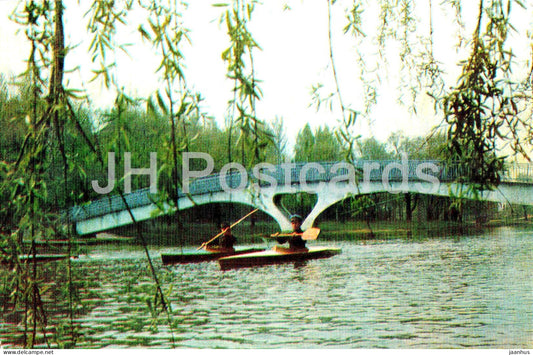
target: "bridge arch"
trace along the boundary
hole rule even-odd
[[[414,161],[406,162],[357,162],[352,169],[345,169],[346,163],[329,162],[319,163],[324,169],[307,169],[304,164],[283,164],[276,167],[270,174],[274,183],[266,184],[251,175],[248,181],[257,181],[252,185],[248,185],[246,189],[240,190],[223,191],[221,180],[226,179],[225,185],[232,187],[236,183],[240,183],[240,178],[235,179],[232,174],[222,175],[216,174],[195,180],[190,186],[190,194],[186,195],[179,191],[178,207],[180,210],[212,202],[236,202],[258,208],[276,220],[282,230],[290,230],[291,226],[287,213],[280,210],[278,200],[280,195],[304,192],[317,194],[317,202],[311,211],[305,218],[303,224],[304,229],[311,227],[318,216],[327,208],[351,195],[368,194],[383,192],[406,192],[447,196],[452,192],[468,190],[468,185],[460,185],[453,182],[460,172],[460,167],[446,165],[434,161],[426,162]],[[113,196],[100,199],[83,206],[75,206],[69,210],[70,221],[75,223],[78,234],[89,234],[132,223],[132,220],[121,197]],[[507,171],[502,178],[503,183],[495,191],[483,191],[478,196],[481,200],[528,205],[533,205],[533,168],[528,164]],[[171,213],[175,210],[165,203],[159,204],[162,208],[157,207],[153,200],[158,197],[149,193],[149,189],[140,189],[124,197],[136,220],[141,221],[163,214]],[[353,179],[338,179],[351,170],[362,172],[362,182],[358,183]],[[433,174],[424,174],[420,177],[421,166],[427,167],[431,164]],[[476,199],[475,195],[466,193],[462,197]],[[365,170],[366,166],[371,166],[370,170]],[[389,169],[392,164],[395,168]]]
[[[393,191],[398,191],[402,193],[409,193],[424,194],[448,197],[452,195],[474,200],[478,198],[481,200],[504,203],[513,203],[527,205],[533,205],[533,185],[529,184],[502,184],[496,190],[490,191],[483,191],[477,196],[470,190],[468,185],[457,184],[453,183],[441,183],[437,186],[431,183],[423,182],[409,182],[402,187],[402,183],[396,182],[391,183]],[[374,181],[364,184],[353,185],[348,184],[342,188],[334,187],[330,184],[325,184],[319,187],[317,186],[315,190],[319,197],[317,202],[310,214],[305,219],[302,225],[303,230],[312,227],[316,219],[321,213],[334,204],[347,198],[351,195],[364,195],[378,193],[390,192],[390,187],[378,181]]]

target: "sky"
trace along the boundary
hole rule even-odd
[[[254,70],[263,94],[256,107],[257,115],[268,122],[277,117],[282,117],[291,150],[297,133],[307,123],[316,128],[323,125],[336,126],[341,116],[337,101],[333,101],[333,110],[323,108],[318,111],[312,104],[311,87],[319,83],[324,84],[323,95],[334,91],[333,79],[329,56],[327,1],[290,0],[286,1],[266,1],[256,7],[249,29],[261,48],[254,52]],[[410,136],[426,135],[441,120],[433,111],[433,101],[423,94],[417,102],[417,114],[412,114],[409,108],[398,103],[400,79],[399,44],[394,41],[387,42],[385,56],[380,58],[376,54],[375,35],[370,29],[377,27],[378,14],[376,5],[367,5],[363,26],[370,31],[359,48],[355,39],[342,33],[345,25],[345,9],[350,2],[339,0],[333,7],[332,19],[334,56],[344,103],[356,111],[364,110],[363,88],[357,57],[357,49],[366,53],[365,64],[377,70],[366,74],[371,77],[379,75],[378,103],[367,117],[360,116],[354,128],[354,133],[384,141],[392,132],[401,131]],[[226,79],[226,65],[221,58],[221,52],[229,46],[225,27],[220,25],[218,19],[223,10],[212,6],[216,1],[190,1],[184,17],[184,24],[190,31],[191,43],[184,48],[186,78],[189,89],[202,93],[202,109],[223,127],[229,101],[232,96],[232,82]],[[128,27],[120,30],[116,37],[118,42],[134,44],[128,48],[129,55],[116,51],[118,81],[131,95],[146,97],[162,86],[155,72],[159,62],[151,43],[140,43],[137,29],[140,19],[134,11],[129,18]],[[95,64],[91,63],[87,50],[89,38],[85,30],[84,12],[88,7],[88,2],[67,1],[65,24],[68,43],[77,47],[67,56],[66,69],[77,69],[66,75],[67,86],[86,89],[95,107],[106,107],[113,104],[114,93],[106,90],[100,82],[90,82]],[[17,0],[0,0],[0,73],[18,73],[25,69],[24,59],[28,56],[29,46],[18,26],[7,18],[16,4]],[[456,51],[457,29],[450,25],[453,13],[434,10],[435,34],[435,57],[442,63],[449,86],[453,85],[460,71],[458,63],[466,54]],[[415,15],[421,29],[426,28],[429,12],[426,1],[417,1]],[[466,2],[464,14],[474,13],[477,2]],[[521,24],[526,26],[533,21],[530,15]],[[466,23],[465,35],[472,32]],[[529,14],[533,6],[533,0],[529,0]]]

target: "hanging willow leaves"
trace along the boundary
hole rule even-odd
[[[317,103],[317,110],[320,106],[321,102],[326,102],[330,100],[335,96],[341,111],[341,115],[338,126],[335,132],[338,141],[343,149],[343,155],[347,161],[351,162],[355,161],[354,148],[358,137],[353,132],[354,127],[358,117],[358,112],[346,106],[343,99],[339,82],[339,76],[335,62],[332,37],[332,7],[335,1],[331,0],[327,0],[328,32],[328,40],[329,58],[333,79],[335,86],[335,94],[331,94],[325,99],[320,98],[317,93],[321,85],[313,87],[313,93],[314,99]],[[344,33],[350,32],[355,36],[364,36],[361,27],[361,15],[363,11],[360,4],[355,2],[352,9],[347,17],[348,23],[344,29]],[[330,103],[330,110],[332,110],[331,101]]]
[[[102,71],[99,75],[103,76],[107,88],[109,83],[116,92],[115,108],[112,120],[116,128],[116,133],[111,143],[114,152],[121,156],[123,152],[129,151],[129,140],[124,119],[124,115],[128,108],[136,105],[137,101],[127,95],[117,81],[115,73],[115,61],[108,61],[107,51],[115,48],[107,43],[113,43],[116,34],[117,24],[126,24],[126,17],[132,6],[133,1],[127,1],[126,6],[122,7],[113,1],[100,0],[93,5],[88,13],[90,16],[89,29],[94,36],[91,47],[93,53],[92,62],[99,61]],[[149,252],[142,228],[135,218],[131,209],[125,198],[124,193],[119,186],[119,195],[135,227],[138,240],[144,250],[155,286],[154,306],[158,305],[166,314],[170,325],[170,314],[171,310],[163,290]],[[174,67],[165,56],[160,67],[166,70],[165,75],[177,75]],[[146,6],[139,2],[140,7],[149,10],[154,10],[158,16],[165,8],[164,4],[154,3]],[[161,23],[153,22],[149,17],[148,22],[158,35],[161,28]],[[127,51],[123,45],[118,44],[117,48]],[[103,157],[100,157],[101,167],[104,171]],[[140,31],[142,37],[146,37],[147,31]],[[170,326],[172,341],[173,337],[172,327]],[[164,106],[162,99],[158,102]],[[101,14],[104,8],[105,15]],[[166,95],[170,95],[169,90]],[[174,51],[173,47],[170,52]]]
[[[226,27],[230,42],[230,46],[222,52],[222,58],[227,66],[227,77],[234,81],[233,97],[229,102],[228,162],[233,160],[232,153],[233,146],[232,139],[232,132],[236,123],[239,133],[238,140],[234,144],[240,146],[240,159],[243,165],[249,165],[264,160],[263,149],[267,141],[272,141],[271,135],[267,130],[263,123],[256,115],[256,100],[260,99],[262,94],[254,71],[253,51],[260,48],[250,32],[247,26],[251,19],[257,1],[234,0],[231,5],[223,6],[226,10],[221,17],[221,21]]]
[[[521,116],[525,95],[520,89],[520,84],[513,81],[512,70],[513,53],[505,43],[512,28],[509,22],[511,5],[514,1],[491,0],[487,2],[480,0],[477,24],[472,40],[470,57],[462,64],[463,70],[456,87],[441,100],[448,129],[448,142],[449,159],[453,162],[460,162],[466,169],[461,180],[474,183],[475,188],[483,189],[492,188],[500,183],[500,174],[504,167],[504,156],[500,153],[505,144],[510,141],[513,150],[528,157],[522,141],[533,124],[530,120]],[[486,23],[484,32],[481,28]]]
[[[72,127],[79,128],[79,123],[74,116],[69,100],[76,97],[76,91],[65,90],[63,84],[64,62],[67,51],[64,42],[63,17],[63,3],[59,0],[51,2],[38,2],[30,1],[17,9],[13,16],[14,21],[26,28],[25,32],[31,45],[27,71],[20,76],[21,83],[29,83],[31,95],[31,103],[27,112],[22,116],[26,124],[26,136],[19,152],[17,161],[9,166],[6,178],[2,184],[2,190],[10,192],[11,198],[2,215],[13,220],[9,223],[1,223],[9,228],[5,235],[8,239],[5,245],[9,250],[14,267],[10,275],[13,288],[10,301],[14,312],[23,311],[23,342],[25,346],[32,347],[41,342],[51,346],[47,333],[48,318],[42,295],[48,291],[42,284],[43,272],[36,264],[37,238],[46,240],[51,237],[65,237],[68,241],[68,256],[72,253],[70,233],[59,226],[65,222],[51,210],[49,185],[54,184],[48,171],[53,170],[54,157],[59,155],[62,166],[62,181],[63,191],[59,192],[61,199],[56,198],[56,208],[64,208],[71,202],[69,176],[72,166],[69,153],[66,148],[67,133]],[[65,283],[67,298],[68,339],[59,331],[54,338],[60,346],[72,346],[76,343],[77,332],[74,320],[76,290],[72,266],[69,259],[66,265],[67,282]],[[20,255],[29,253],[33,258],[33,263],[20,263]],[[37,337],[39,329],[42,336]],[[29,249],[25,246],[29,241]]]

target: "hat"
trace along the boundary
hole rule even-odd
[[[290,221],[292,221],[296,219],[297,219],[301,222],[303,219],[300,215],[296,214],[294,214],[290,216]]]

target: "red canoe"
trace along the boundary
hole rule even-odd
[[[218,261],[222,270],[268,265],[284,263],[297,262],[314,259],[328,258],[341,253],[341,249],[324,247],[310,247],[308,251],[286,252],[281,252],[273,250],[269,250],[232,256],[225,257],[218,259]]]

